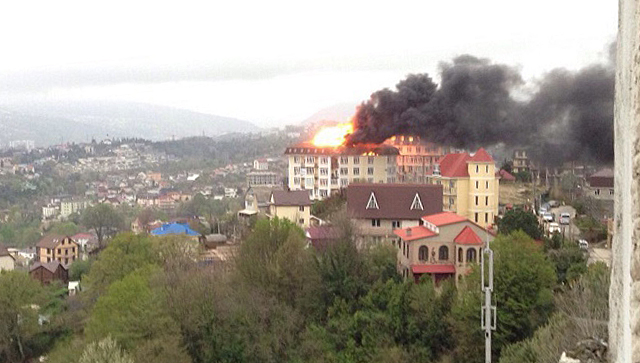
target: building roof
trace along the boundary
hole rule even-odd
[[[30,271],[33,271],[41,267],[42,267],[53,273],[59,268],[57,267],[61,267],[66,270],[68,269],[64,265],[59,262],[54,260],[55,261],[45,263],[37,262],[36,262],[30,267]]]
[[[454,264],[430,264],[426,265],[412,265],[411,267],[413,273],[419,274],[430,273],[428,274],[436,273],[440,273],[455,274],[456,270]]]
[[[410,241],[424,238],[428,238],[436,235],[436,233],[427,228],[423,226],[415,226],[417,227],[412,227],[401,229],[397,229],[392,232],[396,235],[405,241]]]
[[[481,147],[472,155],[470,160],[474,162],[482,162],[493,163],[494,161],[492,157],[487,153],[485,149]]]
[[[316,226],[307,228],[306,233],[306,237],[313,240],[319,240],[336,239],[340,237],[339,231],[336,227],[330,226]]]
[[[471,245],[482,245],[483,243],[482,239],[473,231],[473,229],[466,225],[462,230],[454,239],[454,243],[458,244]]]
[[[189,227],[188,224],[182,223],[168,223],[164,224],[158,228],[151,230],[150,234],[154,236],[175,235],[199,236],[200,234]]]
[[[276,206],[307,206],[312,204],[309,195],[308,191],[303,190],[289,191],[284,191],[276,190],[272,191],[270,199],[271,203]]]
[[[516,179],[514,176],[505,170],[504,169],[500,169],[496,174],[496,176],[500,177],[502,180],[509,181],[515,181]]]
[[[445,155],[439,162],[440,170],[440,175],[447,177],[469,177],[468,168],[468,162],[487,163],[493,163],[494,161],[492,157],[483,148],[479,148],[474,154],[464,153],[454,153]]]
[[[11,255],[8,250],[4,245],[0,243],[0,257],[5,256],[11,256]]]
[[[322,147],[316,146],[309,142],[304,142],[287,148],[286,147],[285,154],[290,155],[357,155],[359,156],[367,154],[380,155],[400,155],[398,149],[392,146],[384,144],[360,144],[348,147],[343,145],[336,147]]]
[[[347,188],[347,209],[350,214],[357,218],[403,220],[418,220],[426,214],[442,212],[442,196],[443,190],[441,185],[409,184],[384,184],[362,183],[350,183]]]
[[[438,227],[451,224],[467,221],[468,219],[464,217],[449,211],[423,216],[422,219],[424,221],[432,224]]]
[[[54,248],[67,236],[55,234],[46,234],[36,245],[37,247],[48,248]]]
[[[590,187],[614,188],[614,171],[610,168],[604,168],[593,174],[588,178]]]

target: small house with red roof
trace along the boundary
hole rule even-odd
[[[499,175],[496,175],[495,160],[482,148],[473,153],[456,153],[448,154],[441,158],[435,168],[433,174],[429,179],[430,184],[443,185],[443,209],[466,217],[482,227],[488,227],[494,224],[494,220],[498,213],[499,181]]]
[[[406,278],[414,278],[416,281],[426,274],[431,276],[436,284],[446,278],[455,278],[457,282],[470,271],[471,264],[479,263],[484,246],[487,240],[493,240],[494,236],[486,229],[467,218],[451,212],[446,211],[439,213],[427,215],[421,218],[421,225],[407,228],[395,229],[394,233],[397,237],[396,245],[398,249],[397,259],[400,272]]]

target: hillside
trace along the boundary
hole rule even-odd
[[[142,137],[153,140],[162,140],[200,135],[214,136],[234,132],[254,132],[260,130],[257,126],[247,121],[221,116],[205,114],[186,110],[146,104],[113,102],[76,102],[72,103],[43,103],[23,105],[0,106],[0,127],[3,131],[0,135],[0,144],[5,145],[11,140],[26,139],[34,140],[40,146],[69,141],[73,142],[88,141],[92,138],[100,139],[108,137]]]

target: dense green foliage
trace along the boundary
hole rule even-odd
[[[532,213],[519,208],[507,211],[502,218],[498,221],[498,225],[500,233],[507,235],[515,231],[519,230],[523,231],[532,238],[536,240],[540,240],[543,234],[542,229],[539,224],[536,216]]]

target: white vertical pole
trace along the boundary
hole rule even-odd
[[[482,291],[484,292],[485,296],[484,302],[482,306],[481,323],[481,327],[485,333],[485,363],[491,363],[491,346],[492,330],[496,330],[496,306],[492,304],[493,280],[493,252],[490,247],[490,242],[488,232],[487,233],[487,241],[484,249],[483,250],[483,257],[481,263],[481,277]],[[488,277],[485,280],[485,267],[487,270]]]

